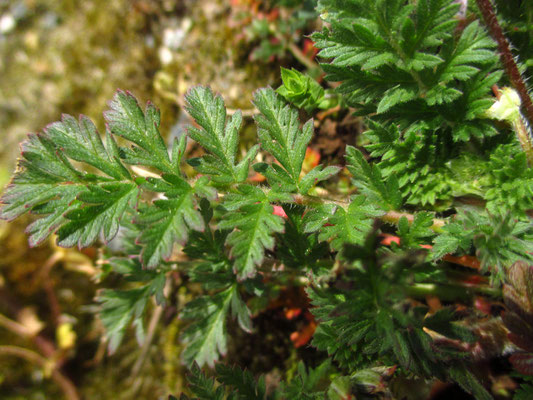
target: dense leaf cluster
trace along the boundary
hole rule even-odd
[[[366,134],[369,141],[367,148],[373,156],[381,158],[379,165],[386,176],[393,172],[397,173],[402,191],[411,204],[447,204],[454,195],[454,188],[458,180],[447,163],[473,151],[489,162],[490,155],[482,143],[499,132],[485,112],[492,103],[491,87],[500,81],[503,73],[498,68],[498,56],[494,51],[495,45],[478,21],[463,25],[456,16],[460,5],[446,0],[413,2],[395,1],[354,1],[348,6],[341,2],[324,0],[319,3],[323,18],[329,23],[328,27],[313,36],[321,50],[319,55],[330,62],[322,65],[327,74],[325,79],[342,82],[338,89],[348,104],[356,108],[360,115],[372,115],[371,130]],[[471,145],[466,149],[465,142]]]
[[[530,342],[523,331],[531,326],[531,279],[525,267],[507,277],[511,264],[531,262],[533,226],[528,212],[533,208],[533,174],[510,127],[490,120],[487,111],[495,101],[490,88],[502,80],[496,48],[475,15],[459,24],[457,4],[450,0],[319,0],[318,9],[327,26],[315,35],[327,80],[341,82],[334,92],[296,70],[282,70],[283,85],[276,91],[268,87],[255,92],[257,143],[247,149],[238,139],[244,116],[238,111],[229,116],[222,98],[207,87],[193,87],[186,96],[186,110],[194,121],[185,134],[168,145],[159,131],[160,112],[149,102],[143,110],[131,93],[118,91],[104,115],[107,124],[104,141],[90,119],[67,116],[24,141],[18,169],[2,197],[0,216],[10,220],[29,212],[37,217],[27,229],[33,246],[55,233],[58,245],[88,247],[100,239],[115,250],[107,255],[104,272],[118,274],[129,284],[127,289],[102,291],[98,298],[111,352],[118,347],[132,319],[138,341],[144,340],[143,316],[153,295],[159,305],[172,300],[169,275],[179,273],[181,285],[196,287],[180,307],[184,364],[191,366],[190,393],[198,399],[344,399],[353,394],[393,396],[387,380],[437,379],[452,381],[480,399],[490,399],[488,377],[477,372],[470,353],[484,344],[478,323],[485,318],[471,307],[478,296],[501,296],[499,285],[503,282],[508,311],[504,320],[512,334],[511,341],[531,353]],[[228,321],[233,319],[244,332],[254,331],[253,317],[268,308],[282,288],[304,286],[312,306],[309,316],[317,326],[311,343],[324,363],[316,368],[299,363],[297,375],[268,389],[263,377],[257,381],[250,372],[218,363],[228,353]],[[333,164],[304,168],[304,160],[314,132],[313,119],[302,124],[297,107],[309,112],[336,106],[367,116],[363,148],[347,146],[344,176],[351,177],[348,191],[336,188],[342,168]],[[513,356],[521,373],[531,368],[531,354]],[[189,138],[204,151],[197,157],[187,158]],[[197,366],[215,366],[216,379],[206,378]],[[465,267],[480,266],[474,281]],[[521,394],[531,389],[525,383]]]

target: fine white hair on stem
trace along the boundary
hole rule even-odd
[[[455,2],[460,4],[460,9],[457,15],[462,18],[466,17],[466,13],[468,5],[468,0],[454,0]]]

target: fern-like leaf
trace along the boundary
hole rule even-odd
[[[200,173],[210,175],[215,182],[226,184],[243,182],[247,178],[250,161],[254,159],[259,147],[254,146],[240,163],[236,162],[239,132],[242,122],[242,116],[239,110],[226,122],[226,109],[222,97],[213,95],[212,89],[198,86],[190,90],[186,97],[188,113],[193,117],[200,128],[192,127],[187,128],[189,136],[196,141],[209,152],[209,155],[188,160]]]
[[[181,319],[192,321],[183,334],[182,339],[187,344],[182,354],[185,364],[190,365],[194,362],[201,366],[207,364],[212,367],[220,355],[225,356],[227,349],[227,341],[226,322],[229,312],[236,316],[241,326],[250,327],[249,310],[243,302],[238,292],[237,285],[233,285],[211,296],[205,296],[199,297],[189,302],[181,313]]]
[[[367,202],[365,196],[357,196],[351,200],[350,204],[346,209],[329,204],[321,206],[310,212],[304,217],[305,228],[305,232],[312,232],[319,231],[319,240],[329,240],[331,248],[338,251],[347,243],[355,244],[359,244],[363,243],[372,227],[373,219],[383,215],[383,211],[375,208],[371,203]]]
[[[281,196],[287,200],[286,196],[276,194],[271,192],[267,195],[259,188],[248,185],[240,185],[238,193],[230,194],[224,199],[223,207],[229,211],[218,224],[219,229],[235,229],[227,236],[227,242],[231,247],[231,256],[235,259],[234,270],[240,279],[254,276],[256,272],[256,267],[262,263],[265,249],[272,249],[275,243],[273,234],[282,232],[284,228],[283,219],[277,215],[273,215],[274,210],[270,202],[277,200]]]
[[[212,192],[206,185],[207,178],[200,179],[192,186],[177,175],[164,174],[163,179],[149,179],[148,186],[152,191],[165,193],[166,198],[153,201],[151,205],[140,208],[136,223],[144,227],[138,240],[143,247],[141,259],[146,268],[153,268],[158,266],[161,260],[166,260],[171,255],[174,243],[185,244],[188,237],[188,228],[199,231],[204,230],[204,221],[201,214],[196,208],[196,194],[202,194],[212,196]]]
[[[347,146],[346,151],[347,167],[353,177],[354,182],[358,189],[372,201],[380,204],[384,209],[388,209],[396,210],[400,209],[403,204],[403,200],[399,188],[399,184],[396,175],[389,175],[387,179],[384,179],[378,165],[370,165],[365,159],[362,153],[352,146]]]
[[[325,169],[321,166],[317,166],[301,179],[300,177],[307,146],[311,139],[313,132],[313,122],[309,119],[301,129],[297,110],[287,105],[274,90],[268,88],[257,91],[254,96],[254,103],[261,113],[255,117],[258,128],[258,134],[261,146],[275,157],[279,164],[268,165],[264,163],[254,165],[255,170],[265,175],[272,187],[279,191],[298,191],[305,195],[315,183],[325,180],[338,173],[339,168],[330,166]]]
[[[99,316],[106,330],[106,335],[108,342],[108,348],[110,353],[114,353],[120,344],[127,328],[132,320],[137,340],[141,344],[144,340],[144,329],[143,318],[146,305],[152,295],[155,295],[159,302],[163,302],[163,291],[165,284],[165,273],[147,273],[143,278],[149,282],[138,288],[123,290],[105,290],[100,293],[97,299],[101,306]],[[135,264],[135,262],[128,260],[129,264],[134,263],[133,269],[140,270],[140,265]]]
[[[82,116],[78,122],[72,117],[64,115],[62,121],[51,124],[41,134],[30,134],[22,146],[22,158],[19,162],[19,168],[1,199],[0,218],[13,219],[29,211],[42,217],[29,226],[30,244],[38,245],[54,232],[58,232],[58,243],[63,246],[77,245],[84,247],[91,245],[100,236],[106,241],[110,240],[118,233],[119,222],[127,209],[136,203],[139,191],[129,172],[121,163],[117,146],[112,137],[108,134],[105,147],[92,121]],[[89,174],[73,166],[69,159],[93,166],[108,176]]]

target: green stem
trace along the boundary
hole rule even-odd
[[[410,225],[414,220],[414,215],[409,213],[394,211],[388,211],[381,217],[380,217],[382,221],[392,224],[397,225],[402,217],[406,218]],[[439,233],[443,232],[442,227],[446,224],[446,220],[435,218],[431,227],[430,227],[434,232]]]

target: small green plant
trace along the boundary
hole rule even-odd
[[[516,75],[497,34],[492,40],[479,16],[494,15],[489,1],[481,0],[462,17],[458,3],[450,0],[319,0],[317,9],[326,27],[313,35],[328,82],[340,82],[333,93],[299,71],[282,70],[283,86],[276,91],[266,87],[255,92],[257,143],[243,152],[238,138],[243,119],[239,111],[228,117],[223,99],[207,87],[193,87],[186,96],[186,109],[196,124],[168,147],[159,131],[160,112],[149,102],[143,110],[131,93],[118,91],[104,115],[106,123],[105,141],[89,119],[66,116],[25,140],[16,174],[2,196],[1,218],[12,219],[29,212],[37,217],[27,230],[33,246],[55,233],[58,245],[87,247],[100,240],[119,250],[107,252],[104,272],[118,274],[135,285],[128,290],[103,290],[98,299],[111,353],[118,347],[132,319],[139,341],[144,335],[143,316],[151,295],[161,304],[174,301],[165,290],[172,273],[179,270],[183,287],[192,282],[201,284],[203,292],[181,307],[183,362],[191,367],[190,394],[199,399],[302,399],[401,398],[402,386],[416,384],[422,393],[435,380],[454,382],[478,399],[491,399],[491,374],[479,365],[510,352],[522,386],[516,398],[525,398],[532,388],[525,375],[531,375],[531,285],[533,184],[528,106]],[[264,311],[282,289],[304,288],[317,362],[297,365],[297,371],[272,387],[241,368],[225,366],[222,361],[228,350],[228,320],[233,318],[246,333],[254,330],[254,317]],[[317,109],[348,108],[365,118],[366,131],[360,148],[347,146],[345,165],[320,165],[304,170],[303,163],[313,135],[313,120],[300,121],[297,106],[311,113]],[[508,309],[503,320],[478,305],[504,299]],[[484,338],[502,330],[505,323],[510,332],[510,340],[491,347]],[[205,150],[201,157],[187,158],[186,149],[189,138]],[[349,190],[339,188],[339,172],[345,166],[352,179]],[[205,376],[198,367],[216,367],[214,378]],[[507,88],[500,97],[499,86],[517,85],[518,94]],[[265,176],[264,184],[255,184],[250,174]],[[494,20],[488,25],[494,35]]]

